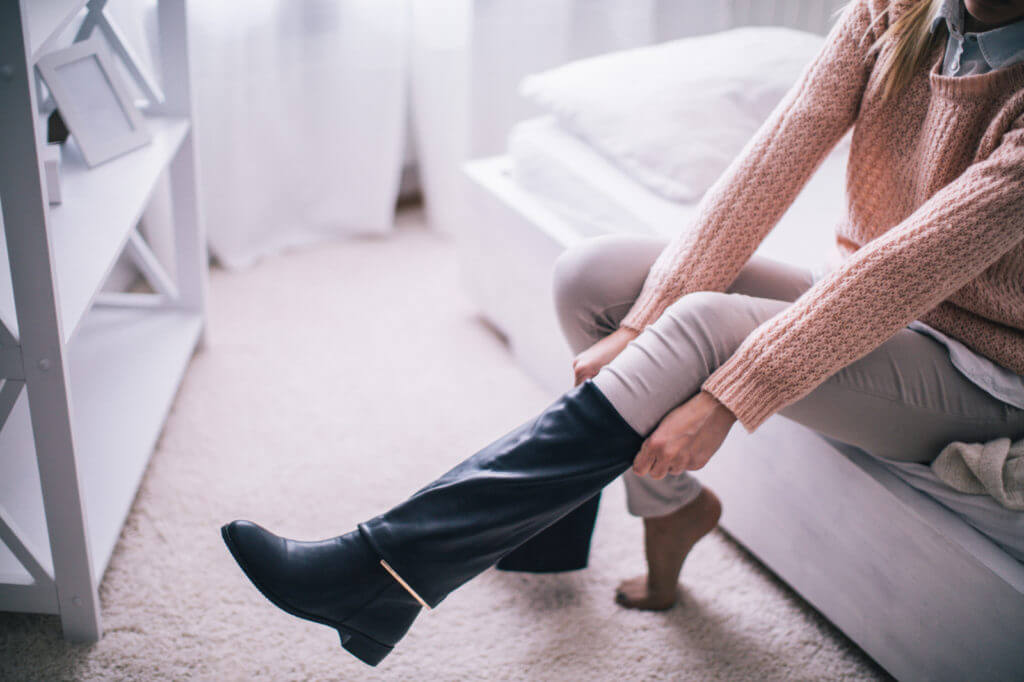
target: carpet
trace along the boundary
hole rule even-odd
[[[94,645],[67,645],[56,617],[0,613],[0,680],[122,679],[127,680],[739,680],[885,679],[885,674],[853,644],[719,530],[696,546],[682,573],[683,600],[667,613],[625,611],[612,601],[617,581],[643,572],[641,524],[626,514],[621,483],[610,485],[600,511],[590,569],[561,575],[524,575],[490,570],[420,617],[396,651],[377,668],[367,667],[341,649],[335,631],[284,614],[272,606],[243,578],[220,539],[219,525],[235,518],[250,518],[281,534],[308,540],[335,535],[400,500],[465,457],[542,410],[551,398],[518,369],[498,335],[484,323],[460,288],[452,241],[426,228],[421,211],[401,212],[397,232],[385,238],[355,240],[279,255],[243,272],[211,272],[208,345],[193,359],[100,587],[104,637]]]

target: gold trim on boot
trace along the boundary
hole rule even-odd
[[[422,597],[415,592],[409,584],[398,575],[398,574],[385,560],[381,559],[380,563],[391,576],[412,596],[427,610],[430,612],[431,608]]]

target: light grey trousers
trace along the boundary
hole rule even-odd
[[[1024,437],[1024,411],[996,399],[969,381],[951,364],[946,347],[924,334],[904,328],[868,355],[837,372],[806,397],[782,410],[781,414],[834,439],[860,448],[875,456],[901,461],[930,462],[951,441],[983,442],[999,437]],[[755,327],[778,313],[814,284],[811,272],[755,256],[742,270],[727,293],[699,292],[678,299],[593,378],[596,385],[637,433],[648,435],[666,414],[694,395],[708,376],[730,357]],[[579,353],[615,330],[636,299],[652,264],[668,242],[661,238],[631,235],[607,235],[586,240],[565,251],[556,262],[554,277],[555,304],[562,330],[573,352]],[[624,474],[629,512],[638,516],[662,516],[691,502],[700,491],[700,483],[688,473],[656,480],[629,471]]]

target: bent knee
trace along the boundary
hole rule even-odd
[[[643,285],[651,265],[664,246],[662,239],[636,235],[615,234],[595,237],[583,240],[566,249],[556,260],[553,273],[553,291],[556,303],[560,310],[601,308],[635,299]]]
[[[705,291],[685,295],[674,302],[667,308],[656,323],[663,334],[680,336],[691,342],[699,342],[706,352],[713,354],[721,362],[731,356],[747,336],[762,323],[791,304],[780,300],[758,298],[745,295]]]
[[[742,315],[744,300],[751,298],[743,295],[710,291],[699,291],[687,294],[676,300],[665,309],[663,316],[678,322],[687,322],[698,320],[707,323],[715,323],[720,324],[729,322],[735,317]]]

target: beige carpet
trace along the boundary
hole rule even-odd
[[[220,540],[219,525],[234,518],[251,518],[282,534],[311,539],[337,534],[399,500],[475,450],[537,413],[548,403],[547,395],[518,370],[500,340],[479,318],[460,288],[452,243],[424,228],[420,212],[406,211],[393,238],[344,243],[280,256],[242,273],[212,272],[209,347],[195,357],[101,587],[105,636],[94,646],[66,646],[55,617],[0,613],[0,679],[267,680],[635,680],[767,680],[882,679],[884,672],[727,537],[717,532],[697,546],[684,569],[685,602],[666,614],[628,612],[613,604],[613,586],[642,569],[640,523],[626,515],[620,483],[610,486],[599,520],[590,570],[555,576],[528,576],[491,570],[449,597],[438,610],[422,615],[398,649],[377,668],[366,667],[341,649],[335,631],[290,617],[269,604],[244,580]]]

